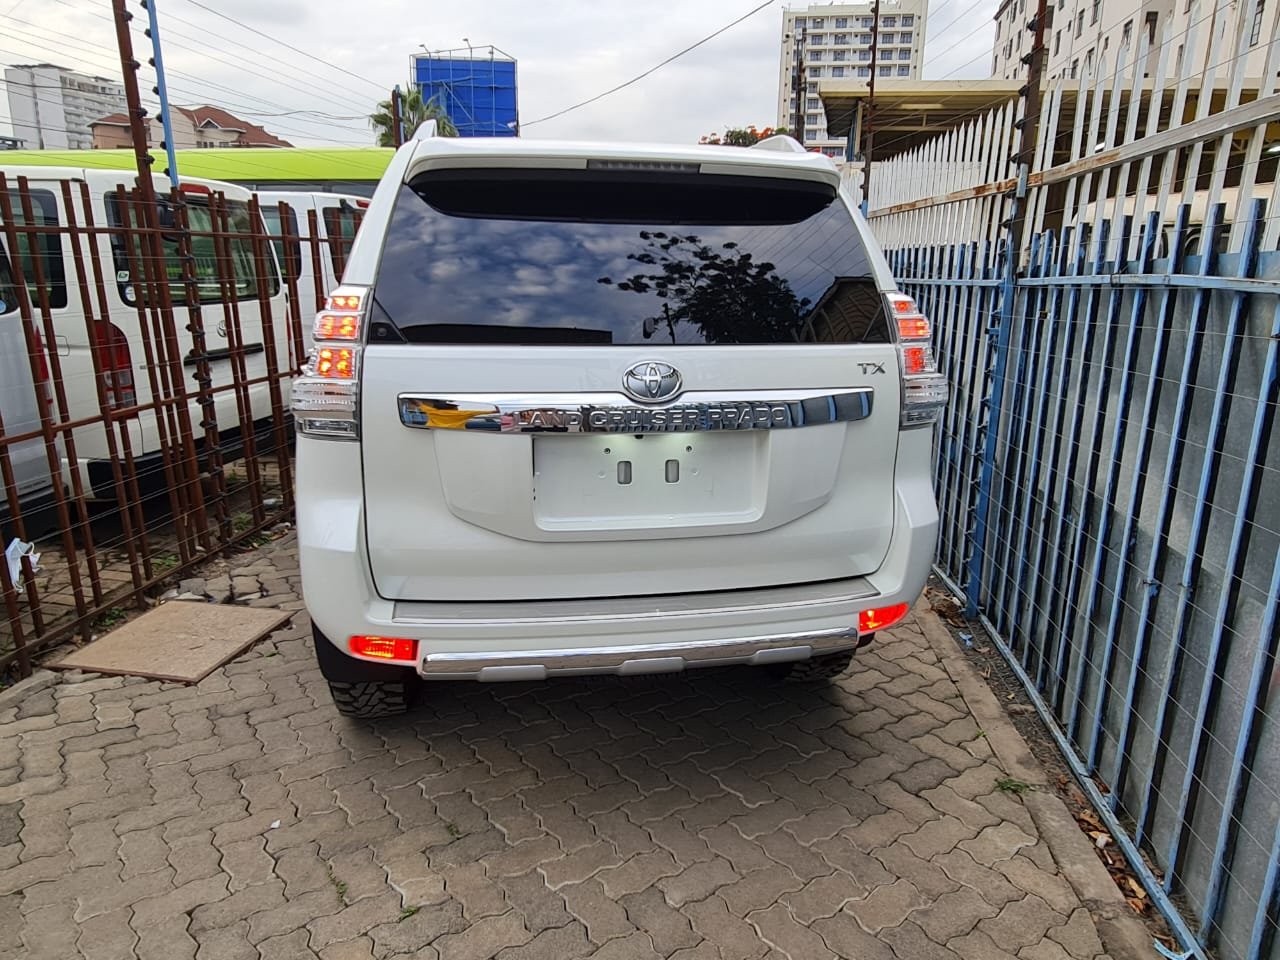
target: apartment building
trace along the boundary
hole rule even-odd
[[[1187,56],[1191,58],[1190,70],[1198,75],[1203,70],[1214,32],[1215,8],[1221,0],[1105,0],[1049,0],[1053,20],[1046,34],[1048,53],[1046,76],[1050,81],[1061,79],[1072,80],[1096,69],[1105,56],[1108,74],[1114,71],[1120,51],[1125,50],[1125,62],[1132,62],[1143,39],[1154,46],[1165,41],[1165,29],[1169,29],[1166,76],[1177,76]],[[1011,80],[1026,78],[1027,66],[1021,60],[1030,51],[1034,37],[1024,26],[1035,14],[1037,0],[1005,0],[996,11],[992,77]],[[1261,77],[1274,16],[1263,0],[1244,26],[1247,51],[1246,76]],[[1228,72],[1225,61],[1235,54],[1234,36],[1212,45],[1220,62],[1219,75]],[[1225,6],[1226,23],[1235,24],[1235,3]],[[1153,50],[1148,56],[1148,73],[1153,73],[1159,54]]]
[[[913,80],[921,78],[928,0],[881,0],[877,3],[818,4],[783,10],[776,125],[788,128],[811,150],[820,151],[840,161],[844,155],[844,140],[827,134],[826,120],[818,93],[818,83],[824,79],[870,80],[874,66],[877,83],[887,80]]]
[[[27,149],[89,149],[92,145],[91,123],[106,114],[127,109],[123,85],[111,79],[84,74],[52,64],[44,63],[7,66],[4,73],[13,138],[24,141]]]

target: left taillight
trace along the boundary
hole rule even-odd
[[[99,320],[95,325],[96,344],[107,404],[113,410],[127,410],[137,406],[136,388],[132,370],[131,353],[127,338],[121,329],[113,324]]]
[[[945,376],[939,373],[931,344],[933,329],[928,319],[919,309],[913,298],[894,292],[887,297],[897,337],[902,375],[902,398],[900,420],[900,428],[932,425],[948,402],[949,391]]]
[[[300,376],[294,380],[291,392],[291,407],[298,430],[302,434],[324,439],[358,440],[357,396],[362,334],[367,305],[368,289],[363,287],[341,286],[328,295],[324,308],[316,315],[313,326],[314,349]]]

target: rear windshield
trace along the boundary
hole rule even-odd
[[[401,188],[386,239],[375,292],[382,327],[373,333],[380,342],[510,344],[748,344],[888,342],[889,334],[871,264],[850,215],[832,187],[806,181],[681,173],[575,170],[470,170],[431,172]]]

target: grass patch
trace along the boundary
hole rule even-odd
[[[153,570],[159,573],[164,573],[176,567],[179,562],[178,556],[174,554],[166,554],[153,558],[152,563]]]
[[[445,823],[446,830],[451,837],[456,838],[460,837],[462,835],[462,831],[452,822]]]
[[[340,904],[346,905],[346,900],[347,886],[346,882],[337,878],[333,871],[332,864],[326,867],[327,876],[330,883],[334,888]]]
[[[1004,777],[997,780],[995,784],[996,788],[1004,792],[1020,796],[1028,792],[1032,789],[1031,785],[1017,779],[1008,777]]]
[[[127,613],[122,607],[112,607],[99,616],[93,623],[94,628],[101,630],[108,630],[118,625],[127,619]]]

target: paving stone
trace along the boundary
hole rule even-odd
[[[484,960],[509,947],[522,945],[532,940],[532,935],[525,927],[519,915],[513,911],[498,917],[486,918],[459,933],[442,936],[433,945],[439,953],[440,960]]]
[[[362,899],[333,914],[312,920],[306,925],[310,933],[310,944],[313,950],[321,950],[332,943],[362,934],[381,924],[391,922],[401,916],[402,910],[400,896],[393,891],[381,896]]]
[[[768,946],[760,938],[755,928],[745,920],[730,911],[724,900],[716,895],[702,901],[687,905],[684,909],[694,930],[708,941],[715,944],[725,960],[755,960],[766,953]]]
[[[661,850],[637,855],[619,866],[605,869],[596,875],[608,895],[616,900],[630,893],[638,892],[656,884],[662,878],[678,874],[682,870],[668,851]]]
[[[531,934],[537,935],[546,929],[562,926],[571,921],[573,917],[566,911],[564,898],[548,887],[542,875],[537,870],[513,877],[498,877],[497,882],[503,890],[506,900],[524,920],[525,926]]]
[[[776,903],[782,895],[802,889],[804,882],[799,879],[788,869],[775,864],[771,867],[750,872],[734,883],[720,888],[716,895],[724,900],[736,915],[745,917],[753,911],[764,909]]]
[[[131,925],[140,933],[150,927],[164,924],[173,918],[181,916],[201,906],[213,903],[226,898],[228,894],[226,876],[219,875],[197,880],[178,886],[169,893],[141,900],[134,904]],[[185,921],[182,930],[187,930]]]
[[[1030,894],[1023,899],[1008,903],[995,918],[982,920],[977,927],[994,941],[1009,952],[1016,952],[1022,948],[1038,943],[1052,928],[1064,925],[1067,919],[1055,911],[1040,897]]]
[[[409,954],[429,946],[446,934],[456,934],[468,929],[470,925],[463,919],[461,907],[455,902],[422,906],[411,913],[402,912],[401,916],[394,921],[373,927],[367,935],[371,943],[371,955],[376,958]],[[335,948],[331,946],[320,952],[325,956]]]
[[[1009,859],[996,862],[993,868],[1006,877],[1013,887],[1025,893],[1038,895],[1052,908],[1065,916],[1071,915],[1080,904],[1075,891],[1061,875],[1045,871],[1020,854]]]
[[[244,920],[229,926],[206,931],[193,935],[198,944],[197,960],[258,960],[259,954],[256,948],[247,941],[248,923]]]
[[[955,846],[970,854],[976,862],[985,866],[991,866],[1000,861],[1007,860],[1016,855],[1021,848],[1032,846],[1036,840],[1014,824],[1005,822],[995,826],[986,828],[974,838],[960,842]]]
[[[859,960],[897,960],[891,948],[882,938],[867,933],[853,916],[843,910],[832,917],[818,920],[812,924],[811,930],[821,937],[827,949],[840,958],[855,958]]]
[[[880,861],[891,874],[910,881],[926,900],[934,900],[943,894],[957,890],[960,885],[949,877],[933,859],[926,859],[916,855],[908,837],[899,842],[874,852],[873,856]]]
[[[1050,928],[1046,935],[1048,939],[1061,945],[1071,957],[1080,960],[1095,957],[1103,953],[1104,949],[1091,916],[1085,908],[1078,908],[1072,911],[1066,924],[1059,927]]]
[[[810,880],[801,890],[785,894],[780,901],[787,905],[795,919],[806,926],[817,920],[834,916],[852,901],[865,898],[869,891],[858,884],[849,874],[840,872]]]
[[[664,894],[667,902],[678,909],[687,903],[704,900],[721,887],[739,880],[740,876],[727,859],[715,856],[713,859],[692,865],[676,875],[659,880],[657,886]]]
[[[79,939],[77,944],[80,954],[87,960],[133,960],[138,936],[130,925],[131,909],[124,908],[93,917],[79,925]]]
[[[265,940],[256,946],[261,960],[314,960],[316,953],[309,948],[309,933],[305,929]]]
[[[587,938],[585,930],[581,923],[573,922],[561,927],[545,930],[524,945],[509,947],[496,954],[496,960],[574,960],[585,957],[596,951],[596,946]]]
[[[915,910],[925,905],[925,901],[913,884],[907,880],[900,879],[891,883],[876,887],[867,897],[850,903],[844,908],[855,917],[863,928],[874,934],[886,928],[897,926]]]
[[[942,894],[934,900],[912,914],[911,919],[922,928],[932,941],[943,944],[970,933],[980,921],[997,916],[1001,908],[991,904],[974,888],[962,887],[954,891]]]
[[[590,880],[565,886],[556,890],[564,899],[567,910],[587,927],[589,940],[597,944],[603,944],[612,939],[625,936],[633,932],[635,928],[628,918],[625,910],[614,900],[607,895],[598,881]]]

